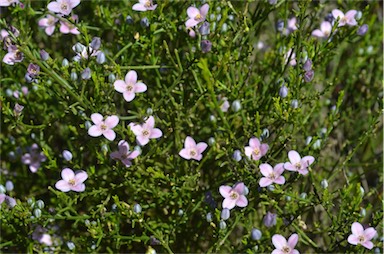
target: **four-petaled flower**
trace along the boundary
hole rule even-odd
[[[112,129],[117,126],[119,122],[119,118],[115,115],[109,116],[103,122],[103,116],[98,113],[94,113],[91,115],[91,119],[95,125],[91,126],[88,130],[88,134],[93,137],[97,137],[102,135],[109,140],[112,141],[115,139],[116,135],[114,131]]]
[[[130,123],[129,125],[132,131],[135,135],[138,143],[142,146],[146,145],[149,141],[149,139],[158,138],[162,136],[162,132],[159,128],[154,128],[155,122],[154,118],[155,117],[151,116],[142,124]]]
[[[117,80],[114,82],[114,86],[115,90],[123,94],[124,99],[128,102],[132,101],[135,97],[135,93],[141,93],[146,91],[147,90],[147,86],[143,83],[141,82],[137,82],[137,75],[136,71],[130,71],[126,74],[124,82],[123,80]]]
[[[249,146],[246,146],[245,149],[245,153],[248,157],[253,159],[254,160],[258,160],[267,153],[267,152],[269,148],[268,144],[261,144],[259,139],[254,137],[249,140]]]
[[[308,169],[307,169],[314,161],[315,160],[313,156],[306,156],[302,158],[300,156],[298,152],[293,150],[289,151],[288,155],[290,162],[288,162],[284,163],[284,168],[290,171],[296,171],[301,174],[304,175],[308,174]]]
[[[55,24],[58,20],[57,18],[53,16],[48,14],[46,18],[43,18],[39,20],[38,25],[41,27],[45,27],[45,33],[50,36],[52,35],[55,29]]]
[[[132,165],[132,160],[139,156],[140,152],[136,150],[130,151],[130,148],[128,142],[124,140],[120,140],[118,144],[118,151],[112,152],[110,155],[111,158],[116,160],[120,160],[126,167],[128,167]]]
[[[51,11],[55,13],[63,14],[64,15],[68,15],[71,13],[72,9],[79,5],[80,1],[81,0],[57,0],[53,2],[50,2],[47,7],[49,11]]]
[[[230,209],[234,208],[236,205],[240,207],[244,207],[248,205],[248,201],[245,195],[245,186],[243,182],[239,182],[232,187],[223,185],[224,186],[220,186],[219,190],[220,194],[224,197],[222,204],[223,209],[225,208]]]
[[[19,50],[18,50],[17,46],[13,45],[9,45],[11,46],[8,46],[8,53],[4,56],[3,61],[5,63],[9,65],[13,65],[18,62],[20,62],[22,61],[24,57],[23,53]]]
[[[33,144],[30,149],[30,153],[27,153],[22,156],[21,160],[23,164],[29,165],[30,172],[36,173],[41,164],[42,161],[43,163],[46,159],[46,157],[43,152],[39,152],[38,149],[39,148],[37,144]]]
[[[155,10],[157,6],[157,4],[153,4],[153,1],[151,0],[139,0],[139,3],[134,4],[132,7],[132,9],[136,11],[140,11]]]
[[[205,21],[206,17],[207,14],[209,9],[209,5],[207,3],[202,6],[201,6],[200,10],[195,7],[192,6],[188,7],[187,12],[187,14],[189,17],[185,24],[187,28],[191,27],[195,27],[198,24],[204,21]]]
[[[66,22],[60,21],[60,32],[64,34],[66,34],[70,33],[76,35],[80,34],[80,32],[77,27],[72,24],[68,22]]]
[[[192,137],[187,136],[184,143],[184,147],[179,153],[179,155],[185,159],[189,160],[192,159],[199,161],[202,159],[202,154],[206,149],[208,145],[204,142],[199,142],[197,145],[195,141]]]
[[[372,227],[370,227],[364,230],[363,226],[359,223],[358,222],[354,222],[351,227],[352,234],[348,237],[348,242],[351,244],[356,245],[360,244],[366,248],[371,250],[374,246],[372,242],[370,241],[377,233],[377,231]]]
[[[64,168],[61,173],[62,178],[63,179],[58,181],[55,185],[56,188],[64,192],[67,192],[71,190],[78,192],[83,192],[85,189],[85,185],[83,182],[88,178],[88,174],[84,171],[83,170],[79,171],[75,174],[73,170],[69,168]]]
[[[276,249],[272,251],[272,254],[297,254],[301,253],[299,251],[295,249],[295,247],[298,241],[298,236],[297,234],[293,234],[289,237],[288,242],[282,235],[276,234],[272,236],[272,242]]]
[[[332,14],[335,19],[339,19],[338,26],[338,27],[345,26],[346,24],[350,26],[354,26],[357,25],[357,21],[355,20],[355,16],[357,13],[357,11],[355,10],[351,10],[349,11],[345,14],[345,16],[343,12],[337,9],[336,9],[332,11]]]
[[[285,182],[285,178],[281,175],[284,171],[284,163],[280,163],[275,166],[273,169],[271,165],[270,165],[266,163],[259,166],[260,170],[264,177],[260,178],[259,184],[261,187],[265,187],[272,184],[273,183],[280,184],[284,184]]]
[[[312,32],[312,36],[314,36],[320,38],[328,38],[330,35],[332,30],[332,26],[330,22],[326,21],[323,21],[320,26],[320,29],[317,29]]]

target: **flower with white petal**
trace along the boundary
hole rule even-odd
[[[88,178],[88,174],[84,171],[79,171],[75,174],[73,170],[69,168],[64,168],[61,173],[62,178],[63,179],[58,181],[55,185],[55,187],[63,192],[67,192],[71,190],[74,191],[79,192],[83,192],[85,189],[85,185],[83,182]]]
[[[355,26],[357,25],[357,21],[355,20],[355,16],[357,13],[357,11],[355,10],[350,10],[344,15],[345,14],[341,11],[337,9],[334,9],[332,12],[333,17],[337,20],[338,18],[338,27],[344,26],[347,25],[351,26]]]
[[[102,115],[98,113],[94,113],[91,115],[91,119],[93,122],[95,124],[88,129],[88,134],[93,137],[97,137],[102,135],[109,140],[112,141],[115,139],[116,135],[114,131],[113,130],[114,126],[115,128],[119,122],[119,118],[115,115],[109,116],[104,120]]]
[[[208,146],[205,142],[199,142],[197,145],[195,141],[192,137],[187,136],[184,143],[184,147],[179,153],[179,155],[185,159],[189,160],[192,159],[199,161],[202,159],[202,154]]]
[[[372,227],[367,228],[364,230],[363,226],[359,223],[358,222],[354,222],[351,227],[352,234],[347,239],[350,244],[356,245],[360,244],[366,248],[371,250],[374,246],[371,240],[377,233],[377,231]]]
[[[137,72],[132,70],[127,73],[125,77],[125,80],[116,80],[114,83],[114,87],[116,91],[122,93],[125,100],[128,102],[132,101],[135,97],[135,94],[144,92],[147,90],[147,86],[143,83],[141,82],[137,82]]]
[[[138,143],[142,146],[146,145],[149,141],[149,139],[151,139],[158,138],[162,136],[162,132],[159,128],[154,128],[155,122],[154,118],[155,117],[151,116],[142,124],[138,124],[134,123],[129,124],[130,127],[132,131],[136,136],[136,139]]]
[[[296,151],[293,150],[289,151],[288,155],[290,162],[288,162],[284,163],[284,168],[290,171],[295,171],[299,173],[300,174],[305,175],[309,172],[307,168],[314,162],[315,158],[312,156],[306,156],[302,158],[301,158],[299,153]]]

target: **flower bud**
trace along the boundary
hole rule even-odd
[[[299,105],[298,104],[298,100],[294,99],[291,101],[291,107],[295,109],[296,107],[297,109]]]
[[[249,188],[248,187],[244,185],[244,192],[243,193],[245,196],[249,194]]]
[[[239,112],[237,111],[241,110],[242,107],[240,101],[238,100],[236,100],[232,102],[231,109],[235,112]]]
[[[228,208],[224,208],[221,212],[221,219],[226,220],[230,217],[230,210]]]
[[[216,122],[216,117],[214,115],[210,115],[210,117],[209,118],[211,122]]]
[[[147,20],[149,19],[145,17],[140,20],[140,25],[144,28],[148,28],[150,24],[149,20]]]
[[[211,147],[215,142],[215,138],[211,137],[208,139],[208,143]]]
[[[277,0],[269,0],[269,4],[271,5],[275,5],[277,2]]]
[[[365,208],[361,208],[360,213],[361,216],[364,217],[366,216],[366,209]]]
[[[88,129],[92,126],[91,122],[90,121],[86,121],[85,124],[85,128]]]
[[[182,209],[179,209],[178,212],[178,216],[183,216],[184,212]]]
[[[128,15],[125,20],[126,23],[129,24],[129,25],[134,23],[134,22],[133,18],[129,15]]]
[[[36,208],[38,209],[33,210],[35,211],[33,212],[35,217],[37,218],[41,217],[41,213],[42,213],[40,209]]]
[[[307,83],[312,81],[314,77],[314,71],[312,70],[308,70],[310,71],[306,71],[304,74],[304,81],[307,82]]]
[[[91,42],[90,46],[94,51],[98,51],[96,50],[100,49],[101,43],[101,39],[98,37],[94,37]]]
[[[355,17],[356,20],[360,20],[362,17],[362,12],[361,11],[357,11]]]
[[[14,187],[13,182],[8,180],[9,181],[6,181],[5,185],[6,191],[10,192],[11,191],[15,188]]]
[[[109,73],[108,80],[111,84],[112,83],[116,80],[116,78],[114,74],[112,72],[110,75]]]
[[[329,22],[332,23],[334,21],[334,17],[332,13],[328,13],[325,17],[324,20]]]
[[[0,194],[2,194],[6,193],[6,188],[2,185],[0,185]]]
[[[209,35],[210,31],[210,26],[209,22],[205,21],[199,28],[199,30],[200,34],[204,36],[205,35]]]
[[[309,71],[312,70],[312,63],[311,59],[307,59],[304,64],[303,67],[303,68],[305,71]]]
[[[73,157],[71,152],[67,150],[65,150],[62,152],[63,158],[67,161],[68,161],[72,160],[72,156]]]
[[[148,115],[152,115],[153,113],[153,109],[151,108],[147,108],[146,112]]]
[[[71,48],[76,52],[74,53],[81,54],[83,54],[81,53],[85,50],[85,46],[78,42]]]
[[[209,213],[207,213],[206,218],[207,222],[211,222],[212,220],[212,215],[209,211]]]
[[[91,71],[89,67],[88,67],[86,68],[85,68],[81,74],[81,78],[84,80],[89,80],[91,77]]]
[[[39,74],[40,70],[40,66],[36,64],[32,64],[32,63],[28,65],[27,72],[32,78],[36,77]]]
[[[226,225],[225,221],[221,220],[219,224],[219,228],[222,230],[224,230],[225,229],[227,225]]]
[[[284,28],[284,21],[282,20],[278,20],[276,24],[276,30],[280,32],[282,32]]]
[[[44,50],[42,50],[44,49],[40,50],[40,56],[43,61],[45,61],[49,58],[49,54]]]
[[[189,33],[188,33],[191,38],[195,38],[196,36],[196,32],[191,28],[189,28]]]
[[[290,201],[292,200],[291,196],[285,196],[285,200],[289,202]]]
[[[232,156],[233,159],[238,162],[239,160],[240,162],[242,158],[241,153],[239,150],[235,150]]]
[[[267,189],[272,192],[275,190],[275,186],[274,185],[270,185],[266,187],[268,188]]]
[[[359,27],[357,31],[357,35],[362,36],[364,36],[367,32],[369,28],[370,27],[366,24],[363,24],[363,25]]]
[[[98,64],[102,64],[105,63],[106,59],[105,54],[102,52],[100,52],[97,54],[96,61]]]
[[[308,136],[306,139],[306,145],[309,145],[310,144],[312,140],[312,136]]]
[[[282,99],[283,98],[287,97],[288,93],[288,88],[284,85],[282,86],[281,87],[279,91],[279,95]]]
[[[76,246],[75,245],[72,241],[68,241],[67,243],[67,247],[71,250],[74,250]]]
[[[17,103],[16,103],[14,107],[14,111],[15,115],[20,115],[22,111],[24,108],[24,106]]]
[[[69,66],[69,62],[65,57],[62,62],[62,66],[65,67]]]
[[[32,83],[34,80],[34,78],[28,73],[26,73],[24,79],[25,77],[25,81],[28,83]]]
[[[203,53],[207,53],[207,52],[211,51],[212,45],[212,43],[208,40],[202,40],[200,45],[201,47],[201,49]]]
[[[300,198],[305,199],[307,198],[307,193],[304,192],[300,194]]]
[[[34,205],[34,200],[32,198],[28,198],[27,200],[27,204],[31,206],[29,207],[33,207]]]
[[[134,212],[138,214],[142,212],[142,209],[140,205],[139,204],[135,204],[133,210]]]
[[[72,81],[76,81],[78,78],[78,76],[76,72],[71,72],[70,77]]]
[[[325,179],[324,178],[321,182],[321,185],[323,189],[327,189],[328,187],[328,181]]]
[[[251,239],[255,241],[260,240],[262,235],[261,231],[259,229],[253,228],[251,232]]]
[[[90,221],[89,221],[87,218],[84,222],[87,227],[90,227],[91,225]]]
[[[318,150],[316,149],[320,149],[321,145],[321,140],[319,139],[315,141],[312,146],[314,148],[312,149]]]
[[[264,130],[263,128],[263,131],[260,137],[261,142],[262,141],[268,138],[270,134],[269,135],[269,131],[266,127]]]
[[[221,32],[225,33],[226,32],[228,31],[228,27],[227,23],[223,23],[222,27],[221,28]]]
[[[6,204],[11,208],[13,208],[16,204],[16,200],[8,196],[6,196],[5,199]]]
[[[263,221],[264,225],[268,227],[272,227],[272,226],[276,225],[276,221],[277,215],[273,213],[269,212],[266,212],[268,213],[264,216]]]

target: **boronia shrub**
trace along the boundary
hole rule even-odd
[[[383,118],[382,67],[383,63],[382,4],[378,1],[331,1],[327,0],[191,1],[145,0],[134,1],[60,0],[35,1],[23,0],[0,0],[1,56],[1,177],[0,181],[1,225],[0,247],[3,253],[130,253],[361,253],[368,252],[381,253],[383,245],[382,206],[382,134]]]

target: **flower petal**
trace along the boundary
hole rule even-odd
[[[202,6],[201,5],[200,12],[201,16],[206,17],[207,14],[209,9],[209,5],[207,3],[205,4]]]
[[[105,123],[108,127],[112,129],[112,128],[116,127],[119,122],[119,120],[118,116],[114,115],[110,116],[108,116],[105,121]]]
[[[245,148],[245,154],[247,157],[251,157],[253,151],[252,147],[248,146],[246,147]]]
[[[67,182],[72,179],[73,179],[75,175],[72,169],[68,168],[64,168],[61,173],[62,179]]]
[[[203,142],[199,142],[196,146],[198,153],[200,153],[200,154],[204,152],[208,146],[207,143]]]
[[[225,198],[229,197],[229,194],[232,189],[232,187],[223,185],[219,187],[219,191],[221,195]]]
[[[306,156],[301,159],[301,164],[305,167],[307,167],[311,165],[315,160],[316,159],[312,156]]]
[[[243,182],[238,182],[237,185],[236,183],[234,187],[233,185],[233,190],[237,192],[238,194],[243,195],[243,194],[245,190],[245,186]]]
[[[141,136],[137,136],[137,140],[140,145],[142,146],[146,145],[149,141],[149,139],[145,137]]]
[[[256,148],[260,148],[261,143],[260,142],[258,138],[252,138],[249,140],[249,144],[253,149]]]
[[[351,230],[354,235],[360,235],[364,234],[364,230],[363,226],[359,223],[358,222],[354,222],[351,227]]]
[[[147,10],[144,5],[140,4],[141,3],[137,3],[133,5],[132,8],[133,10],[138,11],[147,11]]]
[[[312,32],[312,36],[316,37],[321,38],[325,37],[324,33],[320,30],[318,29],[317,29]]]
[[[188,149],[184,148],[185,149],[182,149],[179,153],[180,156],[185,159],[190,160],[191,158],[190,154]]]
[[[332,11],[332,14],[335,19],[340,18],[341,20],[344,16],[344,13],[341,11],[337,9],[336,9]]]
[[[273,183],[271,179],[264,177],[262,177],[259,182],[260,187],[265,187],[271,185]]]
[[[125,91],[123,94],[124,99],[128,102],[132,101],[135,97],[135,93],[131,91]]]
[[[127,91],[127,84],[122,80],[116,80],[114,83],[114,89],[118,92],[122,93],[126,91]]]
[[[57,13],[61,13],[60,3],[59,5],[59,3],[55,1],[56,2],[50,2],[47,7],[49,11],[51,11]]]
[[[71,189],[74,191],[79,192],[83,192],[85,189],[85,184],[83,183],[80,184],[75,186],[74,185]]]
[[[140,155],[140,151],[139,151],[136,150],[132,151],[129,155],[127,159],[132,160],[136,158]]]
[[[116,133],[112,130],[111,129],[103,132],[104,137],[111,141],[113,141],[115,139],[116,135]]]
[[[261,164],[260,167],[259,165],[260,171],[262,174],[262,175],[267,177],[273,172],[273,168],[271,167],[272,166],[266,163],[263,163],[265,164]]]
[[[93,113],[91,116],[91,120],[95,123],[94,124],[98,125],[99,124],[103,121],[103,116],[101,114],[97,113]]]
[[[374,247],[373,243],[371,241],[367,241],[363,243],[361,243],[361,245],[370,250]]]
[[[69,187],[71,187],[67,182],[63,180],[59,180],[55,185],[55,187],[61,191],[66,192],[67,192],[72,189]]]
[[[131,131],[136,135],[134,136],[138,136],[142,135],[142,131],[143,129],[141,125],[134,123],[130,123],[132,124],[129,124]]]
[[[292,249],[294,249],[297,243],[299,238],[298,234],[292,234],[289,238],[287,242],[288,242],[288,246]]]
[[[132,70],[128,72],[125,77],[125,83],[128,84],[136,84],[137,80],[137,75],[136,71]]]
[[[77,172],[75,176],[75,180],[77,184],[82,183],[88,178],[88,174],[84,171],[80,170],[82,171]]]
[[[155,125],[155,121],[153,116],[149,116],[147,120],[145,122],[145,126],[149,129],[153,129]]]
[[[278,178],[273,181],[277,184],[284,184],[285,183],[285,179],[284,176],[279,176]]]
[[[377,231],[372,227],[368,227],[370,228],[365,229],[364,233],[367,239],[370,240],[377,234]]]
[[[246,197],[243,195],[241,195],[237,200],[236,205],[240,207],[246,207],[248,205],[248,201]]]
[[[279,164],[275,165],[274,170],[275,173],[279,175],[281,175],[284,171],[284,163],[277,163]]]
[[[88,130],[88,134],[93,137],[97,137],[101,135],[102,135],[102,131],[101,130],[98,126],[95,125],[91,126]]]
[[[289,150],[288,156],[291,163],[291,164],[295,164],[301,162],[301,158],[298,152],[293,150],[291,150],[290,152]]]
[[[151,133],[150,138],[160,138],[162,135],[162,131],[160,129],[156,128],[152,130]]]
[[[225,208],[230,209],[234,208],[236,204],[236,200],[228,198],[226,198],[223,200],[222,207]]]
[[[284,167],[286,170],[293,171],[297,171],[297,168],[289,162],[285,162],[287,163],[284,163]]]
[[[359,240],[357,236],[352,234],[351,236],[350,234],[347,240],[350,244],[355,245],[357,245],[359,242]]]
[[[134,87],[134,92],[137,93],[145,92],[147,90],[147,86],[143,83],[141,82],[139,82],[135,84]]]
[[[187,15],[192,19],[194,19],[196,15],[200,14],[200,12],[196,7],[190,6],[192,7],[188,7],[187,10]]]
[[[187,136],[185,140],[184,147],[187,148],[194,148],[196,147],[196,143],[194,139],[192,137],[188,136]]]
[[[267,144],[261,144],[260,148],[260,152],[261,156],[264,156],[267,152],[269,148],[269,145]]]
[[[80,0],[70,0],[70,2],[71,8],[75,8],[76,6],[80,4]]]
[[[197,20],[190,18],[192,19],[187,20],[185,24],[187,28],[193,27],[197,25],[199,22],[200,21],[195,21]]]
[[[272,236],[272,242],[273,244],[276,248],[281,250],[283,247],[287,245],[287,241],[286,240],[282,235],[276,234]]]
[[[39,26],[48,27],[49,26],[48,23],[48,18],[43,18],[39,20],[38,23]]]

